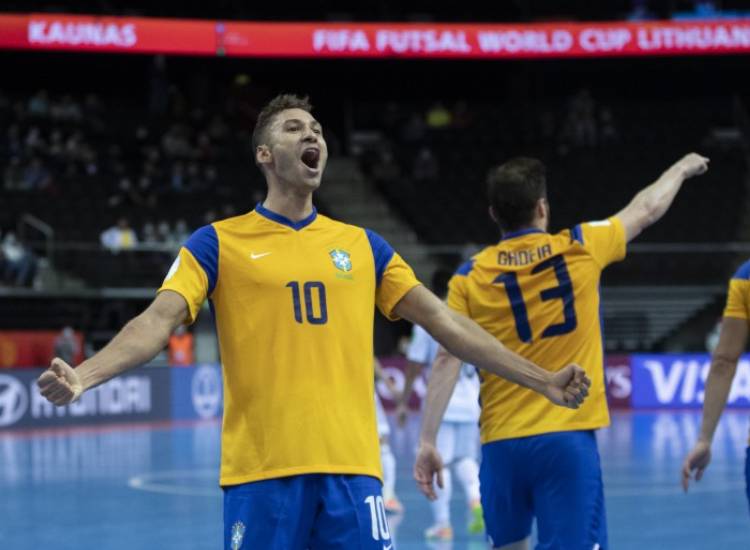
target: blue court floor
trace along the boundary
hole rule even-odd
[[[0,550],[76,549],[119,550],[165,550],[216,549],[221,548],[221,495],[217,485],[219,449],[219,427],[217,423],[187,425],[120,427],[61,432],[18,433],[0,432]],[[683,456],[697,436],[699,417],[695,412],[614,413],[612,427],[599,433],[605,481],[611,549],[727,549],[750,548],[750,517],[744,491],[744,459],[748,430],[747,412],[727,413],[719,427],[714,447],[714,460],[704,480],[685,496],[679,486],[679,469]],[[430,509],[410,478],[417,418],[406,429],[392,433],[392,443],[399,459],[397,491],[407,510],[401,517],[390,517],[397,549],[481,550],[487,547],[482,538],[466,534],[462,494],[454,494],[452,510],[456,537],[452,544],[425,544],[421,532],[431,523]]]

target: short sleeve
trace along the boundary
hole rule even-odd
[[[723,316],[744,319],[750,319],[748,312],[748,295],[750,292],[750,262],[746,262],[739,268],[730,281],[728,291],[727,301]]]
[[[448,287],[448,293],[446,302],[449,308],[465,316],[469,317],[468,295],[467,290],[468,276],[473,268],[474,260],[469,260],[460,266],[449,282]]]
[[[216,285],[218,276],[218,239],[213,226],[205,226],[194,233],[180,250],[177,257],[171,267],[158,291],[170,290],[178,293],[185,299],[188,305],[189,313],[186,323],[191,323],[195,321],[199,310],[205,299],[211,295]]]
[[[405,262],[381,236],[371,230],[365,230],[372,249],[374,259],[377,290],[376,291],[376,304],[381,313],[390,320],[396,320],[399,318],[393,315],[393,309],[404,296],[412,289],[420,284],[409,265]]]
[[[406,353],[407,359],[416,363],[425,364],[429,362],[430,358],[430,336],[423,328],[418,325],[414,325],[412,331],[412,338]]]
[[[615,262],[620,261],[625,258],[627,242],[624,227],[621,221],[614,216],[606,220],[583,223],[571,229],[571,239],[579,241],[585,249],[589,251],[596,262],[602,269]]]

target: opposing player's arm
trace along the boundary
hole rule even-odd
[[[748,323],[747,319],[724,317],[722,321],[719,342],[713,354],[710,370],[706,384],[702,421],[700,435],[696,444],[684,461],[682,472],[682,484],[684,489],[688,490],[689,482],[694,473],[696,481],[700,480],[711,459],[711,444],[718,422],[727,402],[728,397],[736,371],[739,358],[746,347],[748,336]]]
[[[166,290],[159,293],[147,309],[127,323],[115,337],[99,352],[75,368],[58,358],[53,359],[50,368],[41,375],[37,382],[42,395],[56,405],[65,405],[75,400],[85,391],[121,374],[150,360],[167,345],[169,337],[175,328],[188,317],[189,311],[185,299],[179,294],[173,291]]]
[[[410,290],[396,305],[393,312],[397,315],[420,325],[436,339],[445,349],[458,358],[520,385],[541,393],[558,405],[577,408],[587,395],[590,381],[580,367],[572,365],[553,373],[546,370],[510,351],[473,321],[451,310],[431,292],[422,286],[417,286]]]
[[[631,241],[645,229],[657,221],[666,213],[685,180],[704,173],[708,170],[709,159],[694,153],[690,153],[671,166],[653,183],[639,192],[625,208],[616,214],[624,226],[627,242]]]

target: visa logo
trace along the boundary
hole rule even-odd
[[[706,354],[694,354],[690,355],[634,355],[632,364],[633,388],[632,402],[634,407],[681,407],[696,408],[701,406],[705,397],[705,385],[710,369],[710,356]],[[750,406],[750,361],[746,356],[739,361],[727,404],[742,407]]]

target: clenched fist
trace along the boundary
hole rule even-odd
[[[76,400],[83,392],[83,386],[79,376],[72,367],[60,358],[54,358],[51,363],[50,368],[45,371],[39,378],[37,382],[41,395],[45,397],[50,402],[58,406],[66,405]]]

